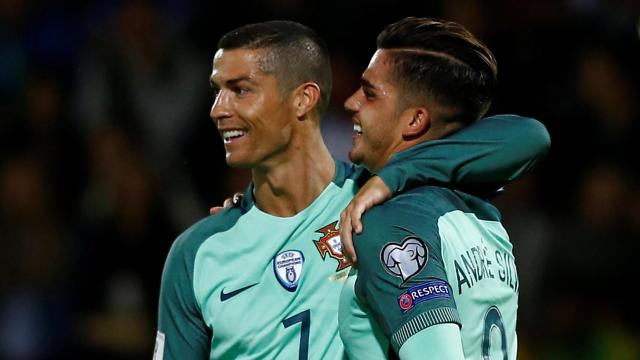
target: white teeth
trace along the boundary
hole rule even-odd
[[[227,142],[231,140],[231,138],[233,138],[245,135],[246,133],[245,131],[237,130],[229,130],[227,131],[223,131],[222,135],[224,139],[225,142]]]
[[[353,126],[353,130],[361,135],[362,131],[361,125],[355,124]]]

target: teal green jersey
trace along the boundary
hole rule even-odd
[[[516,321],[518,294],[518,280],[511,243],[499,220],[499,213],[492,205],[482,199],[460,191],[439,187],[420,187],[401,194],[384,204],[369,211],[363,218],[364,232],[354,239],[359,261],[358,275],[352,274],[342,293],[340,303],[340,330],[347,352],[352,359],[367,359],[384,358],[389,344],[396,354],[409,338],[421,331],[437,324],[453,323],[461,326],[462,345],[466,359],[515,359],[517,350]],[[430,349],[424,349],[424,356],[428,357]]]
[[[393,155],[388,164],[377,173],[390,188],[395,193],[426,184],[451,186],[475,193],[490,192],[527,173],[537,166],[547,156],[551,143],[549,133],[543,124],[534,119],[515,115],[495,115],[481,120],[445,138],[424,142]],[[420,158],[428,159],[428,163],[421,166]]]
[[[335,178],[307,208],[292,217],[277,217],[263,212],[252,203],[251,189],[246,193],[242,205],[201,221],[186,232],[175,242],[165,267],[160,307],[159,336],[163,339],[157,346],[156,353],[161,352],[165,359],[278,359],[341,359],[344,349],[337,332],[338,297],[349,266],[341,252],[337,226],[340,212],[350,201],[357,189],[355,180],[358,176],[353,167],[338,162]]]
[[[182,234],[175,242],[167,258],[162,278],[157,338],[154,359],[337,359],[342,357],[343,346],[338,334],[337,311],[341,287],[349,266],[342,255],[337,230],[339,215],[357,189],[370,175],[363,170],[338,161],[334,179],[309,207],[293,217],[281,218],[264,213],[254,205],[251,185],[247,191],[241,204],[200,221]],[[514,116],[494,116],[427,147],[412,149],[393,159],[378,175],[394,190],[407,189],[421,183],[481,185],[482,189],[491,189],[500,184],[504,184],[533,166],[546,152],[549,137],[539,136],[528,142],[531,127],[547,131],[536,120]],[[499,170],[486,164],[500,163]],[[484,136],[487,141],[477,141]]]

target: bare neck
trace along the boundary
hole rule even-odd
[[[254,186],[254,195],[256,206],[265,212],[276,216],[285,217],[293,216],[309,206],[331,182],[335,174],[335,163],[322,139],[319,128],[307,132],[302,136],[294,138],[288,149],[276,159],[272,159],[269,164],[252,170],[252,179]]]

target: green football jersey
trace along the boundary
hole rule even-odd
[[[335,177],[318,198],[306,209],[292,217],[285,218],[273,216],[263,212],[254,205],[251,185],[247,191],[240,205],[201,220],[178,237],[169,253],[163,273],[159,309],[158,330],[153,359],[340,359],[343,355],[343,346],[338,333],[338,304],[341,288],[349,266],[342,254],[337,228],[340,213],[364,181],[370,176],[366,171],[337,161]],[[447,138],[416,147],[397,156],[378,174],[393,191],[403,190],[419,184],[472,184],[486,190],[514,179],[535,165],[546,153],[548,146],[548,135],[543,125],[533,119],[509,115],[489,117]]]
[[[360,174],[354,168],[343,163],[337,163],[336,177],[307,208],[292,217],[278,217],[265,213],[253,204],[251,190],[247,191],[241,205],[205,219],[184,233],[174,244],[165,267],[160,309],[159,336],[163,337],[156,350],[156,358],[175,359],[340,359],[343,355],[343,347],[337,331],[338,297],[347,273],[349,265],[342,254],[337,225],[340,213],[357,191],[356,180]],[[184,313],[193,315],[185,318]]]
[[[460,191],[438,187],[420,187],[401,194],[382,205],[371,210],[363,217],[364,232],[354,239],[359,261],[358,274],[352,273],[341,295],[340,306],[340,330],[347,352],[352,359],[368,359],[385,358],[389,343],[396,354],[406,340],[420,331],[437,324],[452,323],[460,325],[464,354],[467,359],[515,359],[517,351],[516,322],[518,295],[518,279],[510,241],[499,220],[499,213],[492,205],[482,199]],[[429,349],[424,349],[424,356],[428,357]]]

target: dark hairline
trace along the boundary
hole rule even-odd
[[[302,24],[291,21],[276,20],[242,26],[225,34],[218,42],[218,49],[228,50],[243,49],[263,51],[258,60],[258,69],[265,74],[274,75],[278,80],[278,84],[282,94],[288,93],[306,82],[314,82],[321,90],[321,96],[317,108],[318,113],[322,114],[327,109],[330,99],[332,85],[330,59],[328,49],[322,38],[313,30]],[[307,60],[297,61],[293,53],[296,47],[309,51]],[[292,57],[297,66],[294,67],[292,79],[287,71],[287,57]]]

